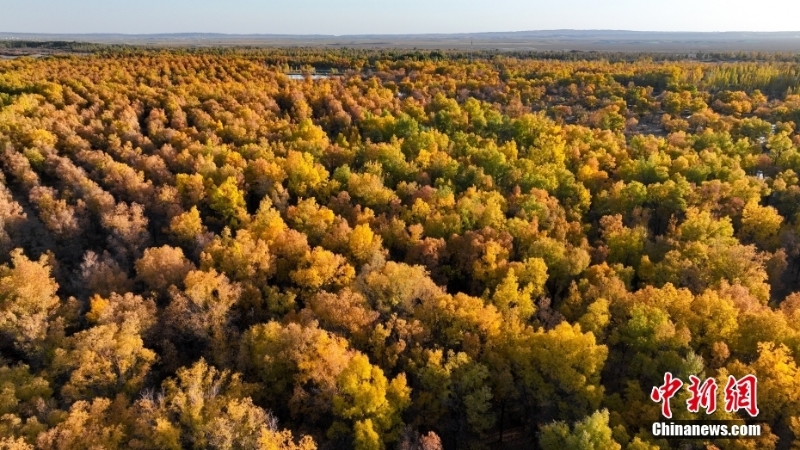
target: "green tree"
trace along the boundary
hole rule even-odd
[[[247,222],[248,218],[245,201],[243,193],[239,189],[236,180],[232,177],[228,177],[223,183],[218,186],[213,187],[209,195],[209,206],[215,211],[220,214],[226,223],[235,228],[239,227]]]
[[[544,450],[554,450],[567,448],[585,450],[621,450],[621,445],[613,440],[612,431],[609,425],[609,410],[601,410],[576,423],[571,431],[565,422],[556,422],[543,427],[539,437],[539,443]]]

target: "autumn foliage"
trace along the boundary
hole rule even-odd
[[[694,442],[695,448],[788,448],[800,445],[800,278],[800,95],[800,67],[794,62],[703,62],[695,60],[610,62],[603,58],[564,60],[482,54],[477,57],[418,52],[274,50],[245,52],[132,52],[3,61],[0,69],[0,449],[362,449],[521,448],[656,449],[686,444],[655,439],[648,431],[661,409],[648,395],[668,371],[684,379],[757,375],[764,435],[758,440]],[[284,72],[291,65],[336,67],[331,77],[292,79]],[[677,419],[695,418],[683,406],[673,406]],[[733,419],[721,409],[713,419]]]

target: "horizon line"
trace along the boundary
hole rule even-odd
[[[755,34],[768,35],[792,33],[800,33],[800,30],[766,31],[731,30],[727,31],[682,31],[611,29],[592,29],[561,28],[557,29],[537,29],[506,31],[439,32],[401,33],[361,33],[355,34],[293,33],[233,33],[196,31],[174,32],[138,33],[100,32],[24,32],[0,31],[0,36],[16,35],[25,36],[119,36],[136,37],[159,36],[175,36],[198,35],[239,37],[243,36],[282,37],[356,37],[389,36],[457,36],[500,34],[540,33],[565,32],[602,32],[611,33],[618,32],[630,33],[695,34]]]

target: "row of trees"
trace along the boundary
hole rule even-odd
[[[800,296],[796,294],[800,269],[800,156],[795,125],[800,99],[774,80],[790,80],[797,69],[791,62],[760,66],[745,63],[561,61],[499,57],[467,59],[394,58],[378,53],[286,52],[265,65],[264,54],[154,53],[16,60],[0,63],[0,264],[0,448],[265,448],[482,448],[513,433],[542,448],[670,448],[648,432],[661,410],[648,396],[666,372],[721,380],[751,373],[759,376],[759,406],[766,431],[762,439],[716,442],[726,448],[787,448],[799,439]],[[342,75],[321,79],[290,80],[281,64],[314,63],[321,59],[338,60]],[[713,419],[737,417],[719,409]],[[676,407],[676,418],[696,417]]]

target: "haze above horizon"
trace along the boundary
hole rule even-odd
[[[63,0],[0,0],[0,32],[19,33],[85,34],[96,33],[147,34],[190,33],[329,35],[402,34],[431,34],[505,32],[536,30],[616,30],[665,32],[795,31],[799,29],[795,18],[800,11],[800,4],[781,0],[763,0],[757,3],[744,0],[674,0],[666,4],[656,0],[619,0],[609,4],[588,0],[563,0],[559,2],[536,0],[404,0],[388,0],[378,4],[364,0],[346,0],[335,3],[318,0],[270,1],[230,0],[222,4],[208,0],[175,0],[168,3],[149,0],[104,2],[100,0],[67,1]]]

